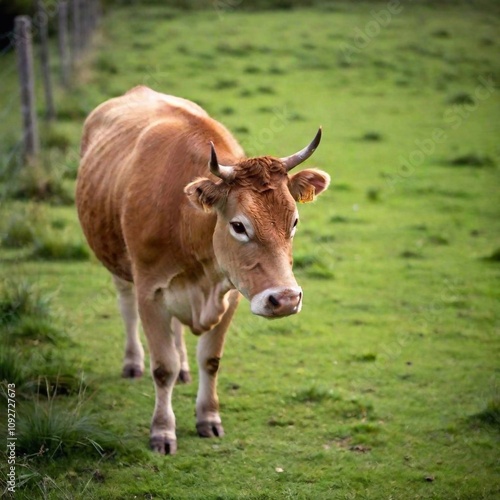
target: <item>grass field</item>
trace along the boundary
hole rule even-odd
[[[0,303],[3,320],[0,371],[3,387],[16,382],[18,498],[173,499],[500,499],[499,450],[500,425],[499,348],[500,211],[498,202],[500,174],[499,7],[407,5],[390,13],[387,3],[336,3],[328,9],[238,13],[229,2],[218,10],[186,13],[159,7],[130,7],[108,11],[93,50],[81,66],[72,91],[58,95],[60,120],[43,130],[44,162],[51,170],[54,184],[36,204],[6,173],[2,176],[0,272],[3,280]],[[295,270],[305,296],[301,315],[272,322],[251,315],[247,301],[241,304],[228,336],[218,384],[226,437],[207,441],[196,437],[194,411],[196,393],[195,336],[186,335],[195,383],[176,387],[174,398],[179,444],[176,457],[155,456],[147,447],[155,391],[149,374],[138,381],[120,379],[124,335],[109,274],[87,252],[71,201],[81,129],[85,115],[101,102],[139,84],[196,101],[232,130],[249,155],[287,155],[306,144],[322,124],[324,141],[308,164],[330,172],[332,187],[314,204],[300,206],[301,222],[295,241]],[[0,122],[4,159],[15,142],[17,117]],[[5,55],[5,89],[15,89],[14,59]],[[2,447],[0,486],[6,489],[8,456]],[[6,400],[2,397],[1,430],[7,420]],[[11,93],[0,96],[0,109],[7,107]],[[4,172],[10,172],[12,161],[3,160]],[[47,173],[37,172],[38,185]]]

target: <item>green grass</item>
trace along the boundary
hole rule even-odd
[[[71,242],[60,240],[60,235],[55,234],[53,235],[48,234],[36,241],[34,251],[33,249],[32,257],[36,259],[53,260],[88,260],[90,256],[90,253],[86,245],[82,242]]]
[[[3,325],[9,325],[14,324],[27,317],[43,320],[48,318],[50,314],[50,297],[42,293],[39,288],[32,283],[26,280],[17,280],[11,279],[4,282],[0,290],[0,323]]]
[[[55,396],[54,409],[75,407],[79,396],[74,384],[83,370],[93,391],[80,416],[92,414],[92,429],[67,442],[86,442],[91,456],[67,445],[62,455],[19,456],[20,498],[325,499],[492,499],[500,496],[498,461],[499,257],[500,240],[498,119],[500,115],[497,5],[484,1],[480,9],[467,4],[410,3],[362,47],[358,33],[369,32],[374,13],[386,8],[386,2],[339,2],[316,9],[246,12],[231,9],[188,12],[138,5],[109,10],[95,54],[84,61],[74,89],[57,95],[59,121],[43,135],[45,161],[68,194],[73,190],[82,120],[98,104],[139,84],[194,100],[233,130],[249,154],[287,155],[306,144],[321,124],[325,139],[307,165],[328,170],[333,184],[315,205],[300,205],[300,223],[294,243],[296,275],[304,291],[304,308],[298,316],[272,322],[251,316],[248,303],[242,302],[228,335],[218,387],[226,436],[218,441],[197,438],[193,410],[197,383],[175,388],[174,399],[180,449],[175,457],[156,457],[146,448],[155,392],[149,376],[133,382],[120,378],[124,334],[108,272],[94,260],[34,260],[27,230],[13,223],[29,203],[2,198],[1,232],[17,244],[1,244],[1,277],[20,276],[48,291],[58,290],[52,301],[70,342],[57,338],[21,339],[9,346],[55,388],[59,375],[73,390]],[[51,199],[37,202],[45,216],[31,225],[71,244],[83,241],[73,207]],[[29,394],[18,415],[32,422],[25,435],[55,418],[44,398],[37,411]],[[17,115],[0,123],[3,166],[16,140]],[[113,455],[101,457],[84,436],[99,443],[100,431],[119,437],[125,446],[112,445]],[[15,87],[14,58],[6,54],[3,110]],[[7,377],[26,379],[26,373],[8,353],[0,360]],[[195,380],[195,337],[186,336]],[[12,191],[5,176],[0,193]]]
[[[72,407],[62,404],[49,395],[43,402],[39,396],[34,405],[22,405],[23,411],[20,415],[18,422],[18,437],[16,449],[22,454],[29,455],[41,458],[45,455],[51,458],[81,453],[102,456],[111,449],[119,446],[119,441],[108,432],[104,431],[96,416],[85,414],[82,408],[85,401],[83,392],[76,395],[77,403]],[[47,387],[47,392],[51,391]]]
[[[14,214],[7,223],[7,227],[2,232],[1,245],[6,248],[18,248],[31,245],[35,240],[35,233],[31,217],[27,217],[22,214]]]

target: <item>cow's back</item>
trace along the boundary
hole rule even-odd
[[[81,150],[81,157],[77,186],[77,204],[80,221],[89,244],[98,258],[112,273],[126,280],[132,281],[132,260],[156,261],[162,253],[179,253],[170,257],[172,261],[182,265],[180,258],[186,254],[184,246],[188,245],[182,220],[193,225],[188,233],[205,240],[204,232],[212,230],[210,220],[195,221],[186,216],[187,201],[183,191],[184,186],[198,176],[206,176],[210,140],[215,142],[223,160],[232,163],[242,156],[242,150],[226,129],[208,116],[204,110],[190,101],[158,93],[146,87],[136,87],[123,96],[109,100],[94,110],[85,122]]]

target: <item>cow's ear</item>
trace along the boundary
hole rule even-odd
[[[330,177],[327,173],[317,169],[306,169],[295,174],[290,177],[289,184],[290,191],[294,199],[298,202],[305,203],[313,201],[317,196],[327,189],[330,182]]]
[[[225,193],[224,189],[219,185],[206,178],[200,178],[187,185],[184,189],[184,191],[193,206],[206,212],[210,212],[222,203]]]

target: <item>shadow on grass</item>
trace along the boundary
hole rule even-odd
[[[481,427],[489,429],[495,429],[496,431],[500,431],[500,397],[496,397],[487,402],[486,407],[481,411],[473,415],[468,419],[469,423],[475,427]]]

